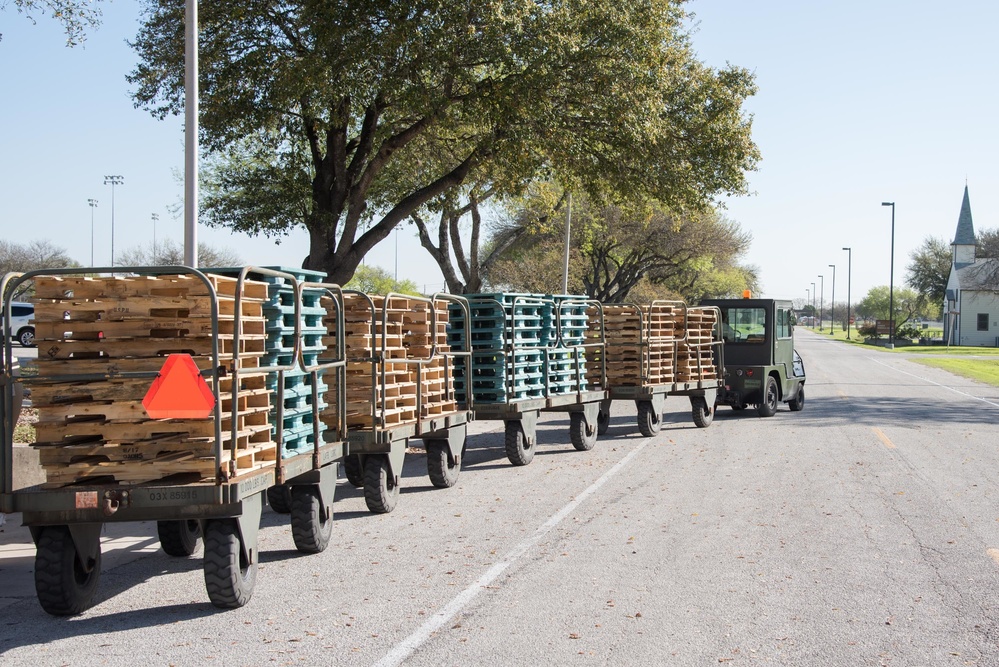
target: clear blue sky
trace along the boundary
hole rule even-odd
[[[896,201],[895,284],[902,284],[910,252],[930,235],[952,239],[967,178],[976,228],[999,227],[999,48],[993,32],[999,23],[999,3],[967,0],[946,4],[916,0],[848,0],[837,2],[695,0],[688,5],[698,16],[693,42],[701,58],[716,67],[728,62],[754,70],[760,93],[748,103],[763,160],[751,179],[752,196],[727,201],[729,216],[754,235],[747,261],[760,267],[765,295],[801,299],[823,273],[827,303],[831,296],[832,264],[837,264],[837,302],[846,297],[847,245],[853,248],[852,295],[857,302],[871,286],[889,283],[890,211],[879,203]],[[66,49],[59,25],[46,18],[33,25],[9,6],[0,15],[0,86],[4,101],[0,113],[0,200],[5,238],[18,242],[49,238],[85,265],[90,263],[91,213],[87,198],[100,200],[94,216],[95,263],[102,265],[110,260],[111,188],[102,184],[106,174],[122,174],[126,183],[115,190],[115,251],[152,242],[152,213],[158,213],[157,239],[182,240],[183,222],[168,211],[182,196],[183,137],[181,119],[158,121],[132,105],[125,76],[136,60],[126,43],[138,30],[139,4],[120,0],[104,6],[104,23],[81,47]],[[199,238],[215,245],[232,245],[247,263],[299,265],[308,248],[304,233],[295,233],[280,244],[202,227]],[[399,275],[432,290],[444,287],[438,271],[408,227],[399,232]],[[395,271],[395,244],[391,237],[370,254],[368,262]]]

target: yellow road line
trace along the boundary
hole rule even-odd
[[[876,427],[871,427],[877,437],[878,437],[886,447],[892,449],[896,448],[896,445],[886,436],[882,430]]]

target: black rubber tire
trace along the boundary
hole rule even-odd
[[[157,531],[161,547],[167,555],[175,557],[188,557],[194,554],[197,549],[202,536],[200,523],[195,520],[181,520],[177,521],[157,521]]]
[[[363,487],[364,483],[364,468],[359,455],[346,455],[343,460],[344,472],[348,483],[357,488]]]
[[[428,474],[433,485],[438,488],[451,488],[456,484],[460,473],[460,464],[456,464],[451,454],[446,440],[435,439],[426,441]]]
[[[91,606],[100,576],[101,554],[99,547],[93,562],[86,568],[77,554],[69,529],[64,525],[42,527],[37,546],[34,573],[36,594],[40,604],[47,613],[57,616],[67,616],[81,613]]]
[[[387,455],[367,455],[365,463],[365,480],[364,487],[365,501],[369,510],[374,513],[387,513],[392,511],[397,504],[399,496],[399,488],[391,474]]]
[[[233,609],[244,606],[251,598],[255,584],[258,566],[258,562],[248,564],[242,555],[238,525],[234,518],[207,520],[204,527],[205,550],[204,561],[204,577],[207,592],[213,605],[220,608]]]
[[[606,434],[609,429],[610,421],[610,413],[601,409],[598,413],[598,423],[597,434],[601,436]]]
[[[291,489],[286,485],[276,485],[268,488],[266,493],[268,504],[275,513],[282,514],[289,514],[291,510]]]
[[[535,454],[536,446],[529,444],[519,421],[510,420],[505,422],[505,447],[508,460],[515,466],[524,466],[530,464],[533,459]]]
[[[692,396],[690,399],[693,421],[696,426],[700,428],[706,428],[712,423],[714,414],[714,408],[709,408],[704,397],[696,396]]]
[[[803,409],[805,400],[803,383],[799,388],[795,398],[788,402],[790,410],[797,413]]]
[[[318,488],[312,485],[292,486],[291,495],[292,501],[291,505],[290,520],[293,539],[296,548],[303,553],[313,554],[320,553],[326,549],[332,536],[333,523],[332,508],[327,513],[327,508],[323,507]]]
[[[26,327],[17,332],[17,341],[24,347],[35,347],[34,337],[35,339],[35,331],[33,327]]]
[[[764,382],[763,395],[763,400],[757,407],[758,414],[762,417],[771,417],[776,415],[779,398],[778,389],[776,379],[772,376],[768,376]]]
[[[574,412],[570,414],[570,439],[575,449],[579,451],[589,451],[593,449],[597,441],[598,433],[598,427],[594,426],[588,427],[583,413]]]
[[[639,429],[642,435],[646,437],[651,437],[657,434],[661,429],[662,422],[661,415],[657,413],[651,401],[637,401],[638,414],[637,419]]]

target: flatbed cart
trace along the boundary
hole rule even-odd
[[[536,345],[537,340],[521,339],[515,315],[510,320],[511,330],[505,332],[505,342],[498,346],[480,343],[469,337],[465,338],[472,353],[471,371],[466,379],[468,396],[475,394],[476,359],[494,358],[500,361],[491,368],[502,369],[503,392],[495,394],[507,400],[492,402],[477,401],[474,408],[474,420],[503,420],[505,433],[504,441],[507,458],[515,467],[531,464],[535,454],[537,441],[536,429],[540,412],[568,412],[570,419],[569,435],[572,446],[579,451],[589,451],[595,446],[599,431],[600,406],[608,398],[605,390],[584,389],[587,381],[586,351],[598,349],[603,343],[585,343],[586,309],[597,302],[566,296],[541,299],[533,296],[509,295],[513,301],[505,305],[491,297],[470,298],[470,308],[486,306],[502,310],[508,305],[512,314],[521,306],[541,305],[542,301],[551,301],[554,335],[548,341],[549,345]],[[540,396],[520,397],[519,382],[532,374],[525,371],[519,358],[529,355],[540,358]],[[574,316],[578,321],[577,331],[571,334],[569,322]]]
[[[601,435],[609,426],[612,401],[618,400],[634,401],[637,409],[637,423],[642,436],[651,437],[660,432],[666,399],[670,396],[685,396],[689,398],[693,423],[703,429],[712,423],[719,390],[723,388],[724,348],[721,337],[720,320],[716,308],[698,309],[715,311],[715,317],[710,336],[700,336],[696,341],[689,336],[689,329],[685,327],[682,336],[651,336],[642,309],[634,304],[615,304],[632,307],[639,320],[638,339],[640,366],[639,383],[624,385],[610,382],[607,399],[600,406]],[[650,382],[649,378],[655,376],[650,370],[650,350],[656,347],[670,349],[672,357],[670,367],[676,372],[678,365],[678,350],[681,344],[697,352],[694,356],[693,374],[696,378],[663,382]],[[659,305],[682,309],[685,323],[689,309],[684,302],[658,301],[652,304],[650,311]],[[713,373],[704,362],[706,358],[705,350],[713,360],[712,367],[717,370]],[[615,363],[605,359],[605,364]]]
[[[210,277],[189,266],[61,269],[6,275],[0,283],[7,330],[9,326],[10,298],[17,286],[41,276],[58,278],[77,276],[76,286],[95,275],[119,273],[151,280],[184,276],[206,287],[207,295],[196,298],[200,315],[210,317],[209,368],[192,368],[191,386],[211,392],[211,458],[205,460],[213,465],[214,479],[190,482],[190,476],[176,475],[145,482],[107,481],[97,477],[57,487],[47,483],[14,491],[12,462],[13,430],[18,416],[13,413],[11,368],[12,350],[8,330],[2,360],[2,440],[0,512],[20,512],[36,545],[35,574],[36,594],[44,610],[53,615],[74,615],[92,606],[101,571],[100,533],[105,522],[156,521],[162,547],[170,556],[192,555],[202,534],[205,542],[204,577],[210,601],[219,608],[243,607],[252,597],[259,560],[257,538],[265,491],[281,477],[293,483],[296,497],[300,497],[299,524],[308,526],[311,535],[328,535],[331,512],[322,510],[332,502],[336,463],[342,456],[342,443],[316,440],[311,453],[240,471],[240,437],[246,442],[236,402],[261,392],[239,392],[243,279],[225,284],[226,294],[220,295]],[[98,372],[88,365],[89,372],[41,376],[26,380],[40,389],[48,383],[99,383],[106,381],[157,381],[161,372],[150,369],[149,360],[120,358]],[[88,307],[96,317],[71,318],[69,309],[58,327],[58,341],[88,334],[87,340],[100,342],[111,325],[98,304],[79,294],[73,304]],[[220,303],[225,303],[228,316],[226,338],[232,340],[231,360],[220,352]],[[225,379],[233,385],[228,442],[224,437],[222,403],[227,398],[220,386]],[[176,309],[179,300],[162,295],[153,306]],[[158,338],[158,349],[173,350],[177,345],[175,338]],[[322,550],[315,540],[308,545],[295,538],[301,551]],[[40,353],[55,356],[57,343],[48,347],[40,340]],[[138,299],[116,302],[125,311],[136,307]],[[204,383],[206,377],[212,380],[210,390]],[[192,345],[190,337],[180,345]]]
[[[370,381],[370,400],[365,403],[370,412],[361,423],[347,428],[344,464],[346,478],[354,487],[363,487],[367,508],[374,513],[390,513],[398,503],[400,483],[406,451],[413,439],[422,440],[427,456],[428,477],[436,488],[449,488],[457,484],[467,436],[467,424],[471,418],[471,404],[457,404],[449,378],[453,378],[454,358],[468,355],[463,352],[444,350],[437,340],[437,330],[446,324],[438,321],[437,303],[447,303],[467,313],[467,301],[462,297],[441,293],[428,297],[418,297],[391,293],[384,296],[380,332],[377,323],[377,309],[371,295],[347,289],[344,293],[360,300],[371,314],[369,341],[375,354],[367,357],[351,357],[348,349],[348,362],[368,365]],[[427,355],[392,356],[387,331],[389,305],[395,299],[424,304],[428,312],[429,338],[424,346]],[[392,401],[388,395],[391,385],[386,370],[387,365],[403,365],[415,369],[416,382],[414,418],[393,423],[388,404]],[[431,364],[436,364],[436,370],[443,370],[443,386],[433,395],[445,399],[434,406],[426,389],[425,376],[433,370]]]

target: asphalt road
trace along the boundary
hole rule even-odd
[[[261,568],[250,605],[223,613],[208,603],[199,558],[172,560],[155,549],[153,524],[133,524],[135,553],[104,571],[95,607],[71,620],[48,617],[28,591],[0,610],[0,660],[4,666],[177,664],[498,665],[564,664],[585,665],[999,665],[999,500],[998,391],[876,350],[839,345],[800,329],[798,346],[808,373],[805,411],[791,414],[785,406],[770,420],[722,409],[709,429],[694,428],[686,399],[670,398],[663,432],[651,439],[638,435],[633,406],[616,403],[610,430],[591,452],[576,452],[568,443],[566,415],[550,415],[539,426],[541,449],[531,465],[515,469],[505,460],[499,424],[477,422],[458,486],[443,491],[430,487],[422,455],[408,456],[400,505],[389,515],[369,515],[359,490],[340,485],[333,545],[320,556],[299,556],[285,518],[265,510],[260,538]]]

